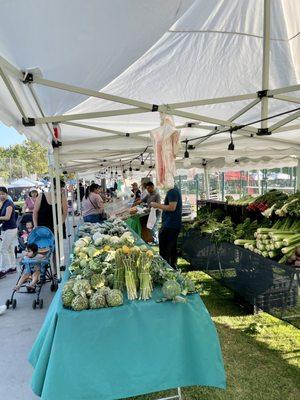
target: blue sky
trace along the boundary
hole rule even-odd
[[[25,139],[25,135],[21,135],[13,128],[9,128],[3,124],[1,122],[0,125],[0,147],[7,147],[11,145],[18,144],[22,143]]]

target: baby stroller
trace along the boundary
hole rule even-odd
[[[33,222],[33,218],[32,213],[25,213],[21,215],[20,215],[17,220],[17,232],[18,242],[18,246],[15,247],[15,254],[16,258],[19,252],[20,253],[25,250],[26,244],[23,239],[22,236],[23,232],[26,228],[26,223],[29,222]]]
[[[58,287],[57,279],[53,274],[51,270],[51,260],[55,247],[54,235],[49,228],[41,226],[34,229],[28,237],[28,243],[34,243],[38,246],[39,252],[41,251],[44,256],[43,259],[39,260],[22,259],[20,265],[20,271],[16,285],[18,284],[25,269],[28,264],[40,265],[40,279],[36,286],[34,291],[28,291],[27,288],[26,283],[22,284],[18,292],[14,289],[12,293],[11,298],[6,300],[6,306],[8,309],[11,305],[14,310],[15,309],[18,301],[14,298],[15,293],[32,294],[32,293],[36,294],[36,299],[33,299],[32,308],[36,310],[37,304],[41,310],[43,307],[43,299],[40,298],[41,289],[46,282],[51,282],[50,291],[56,291]]]

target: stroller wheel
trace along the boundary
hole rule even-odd
[[[9,309],[11,302],[10,298],[9,300],[8,298],[5,304],[7,308],[8,309]]]
[[[51,292],[53,292],[57,291],[58,287],[58,284],[56,283],[52,283],[50,287]]]
[[[33,300],[32,307],[34,309],[36,309],[37,301],[35,300]]]
[[[12,308],[15,309],[17,305],[17,300],[15,299],[13,299],[12,304]]]
[[[39,302],[39,308],[42,309],[43,307],[43,299],[40,299]]]

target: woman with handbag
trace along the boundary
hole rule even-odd
[[[0,252],[0,278],[3,278],[7,273],[11,273],[16,272],[16,263],[14,251],[14,247],[17,236],[17,230],[15,214],[15,207],[13,202],[9,198],[7,189],[4,187],[0,187],[0,199],[1,205],[0,214],[1,233],[2,244]]]
[[[84,222],[99,223],[104,222],[104,205],[103,200],[100,194],[101,186],[93,182],[86,190],[85,195],[83,199],[82,206],[82,213]]]

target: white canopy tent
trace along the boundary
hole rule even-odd
[[[31,0],[27,2],[9,2],[1,6],[1,74],[7,87],[1,87],[2,121],[14,126],[29,137],[50,144],[53,130],[52,123],[60,123],[62,145],[59,150],[59,159],[68,169],[99,167],[103,159],[112,160],[105,164],[120,164],[120,160],[127,160],[137,155],[150,145],[149,130],[159,126],[159,116],[153,110],[169,112],[175,116],[176,124],[183,127],[189,122],[200,124],[195,127],[182,129],[182,138],[192,138],[206,135],[216,129],[220,130],[257,120],[281,112],[298,108],[300,101],[300,28],[300,3],[296,0],[197,0],[153,2],[146,1],[73,1],[71,13],[67,1],[41,2]],[[234,153],[226,150],[230,141],[228,132],[190,142],[197,147],[190,152],[194,164],[199,165],[203,158],[215,158],[236,159],[242,157],[259,159],[258,151],[271,157],[283,152],[298,157],[299,145],[300,112],[298,111],[233,132],[235,147]],[[14,90],[26,118],[34,118],[35,127],[24,127],[19,111],[7,88]],[[9,34],[8,26],[12,18],[17,18],[19,33]],[[20,71],[32,71],[33,75],[28,75],[26,80]],[[268,131],[257,130],[268,127]]]
[[[300,147],[300,2],[296,0],[156,0],[121,0],[57,1],[17,0],[13,2],[1,2],[0,25],[0,119],[9,126],[13,126],[29,138],[50,146],[58,124],[62,133],[57,138],[62,144],[54,150],[54,163],[70,171],[96,171],[106,166],[120,166],[144,152],[152,153],[149,131],[159,125],[159,111],[173,115],[177,126],[181,128],[182,139],[199,139],[188,142],[196,147],[189,151],[193,166],[228,168],[239,163],[259,165],[268,161],[270,166],[286,159],[297,164]],[[290,113],[262,122],[254,122],[286,111]],[[227,129],[231,129],[235,149],[229,152],[230,135]],[[184,145],[177,161],[180,168],[184,150]],[[11,31],[12,22],[18,29]],[[55,172],[57,179],[60,173],[57,168]]]

